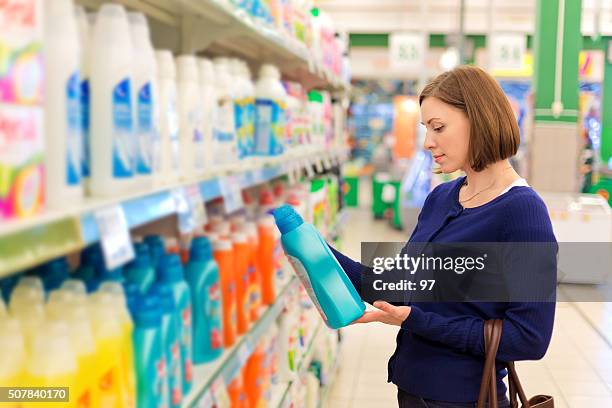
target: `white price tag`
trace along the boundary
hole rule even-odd
[[[200,408],[213,408],[215,405],[213,399],[213,397],[210,391],[211,390],[207,390],[197,403],[197,407]]]
[[[190,186],[185,187],[186,194],[189,204],[190,209],[192,213],[192,216],[197,227],[201,226],[207,223],[207,216],[205,208],[204,203],[199,185],[195,184]]]
[[[229,396],[227,392],[226,386],[223,378],[221,376],[215,380],[211,387],[212,396],[216,407],[219,408],[230,408],[230,400]]]
[[[124,264],[134,258],[134,251],[130,237],[128,226],[124,211],[120,204],[118,204],[97,210],[94,214],[100,233],[100,239],[107,269],[114,269]]]
[[[221,193],[223,198],[225,210],[226,214],[230,214],[243,207],[244,205],[242,194],[242,190],[240,181],[238,177],[233,175],[234,176],[227,176],[221,179],[220,182]]]
[[[317,170],[318,173],[323,172],[324,169],[323,164],[323,160],[321,157],[317,157],[315,160],[315,166]]]
[[[305,161],[304,159],[303,165],[305,168],[307,173],[307,177],[309,178],[313,178],[315,175],[315,173],[312,167],[310,160],[306,159]]]

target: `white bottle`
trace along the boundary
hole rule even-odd
[[[238,157],[235,133],[234,110],[231,85],[233,78],[229,71],[228,60],[224,58],[217,58],[214,62],[217,96],[217,124],[215,127],[214,142],[213,146],[215,167],[218,167],[224,170],[229,170],[231,167],[236,166]]]
[[[46,1],[44,10],[45,18],[45,79],[44,83],[45,93],[44,105],[45,111],[44,125],[45,133],[45,158],[46,202],[49,208],[58,208],[77,204],[83,197],[81,160],[82,150],[79,64],[80,64],[78,33],[74,8],[72,0]]]
[[[130,22],[131,36],[134,53],[134,72],[133,93],[135,112],[135,126],[137,139],[136,160],[136,170],[140,179],[138,184],[144,188],[152,187],[152,181],[159,155],[158,102],[156,98],[157,78],[157,65],[153,48],[150,40],[148,23],[143,13],[129,13],[128,17]]]
[[[264,64],[260,69],[258,81],[255,86],[256,103],[255,126],[255,150],[257,154],[262,155],[275,156],[284,153],[285,121],[286,92],[280,80],[280,72],[274,65]]]
[[[204,141],[201,127],[202,121],[201,117],[202,113],[201,96],[197,59],[191,55],[183,55],[176,59],[178,78],[179,122],[180,136],[181,178],[184,180],[189,180],[203,176],[204,171],[205,153]]]
[[[158,185],[168,184],[178,180],[180,171],[179,127],[177,103],[176,67],[171,52],[166,50],[162,50],[155,53],[157,62],[160,110],[161,163],[160,172],[156,177]]]
[[[82,6],[76,6],[76,16],[80,47],[80,72],[81,126],[82,141],[81,166],[83,185],[86,191],[89,191],[90,163],[90,64],[91,30],[89,20],[87,14]]]
[[[245,62],[240,60],[235,59],[231,61],[232,72],[234,76],[233,90],[236,136],[237,140],[238,156],[241,160],[253,155],[254,149],[254,111],[255,91],[254,86],[250,78],[250,72]]]
[[[215,76],[213,63],[208,59],[202,58],[198,60],[199,66],[200,87],[202,107],[202,120],[201,127],[203,135],[204,145],[204,160],[205,172],[209,173],[213,171],[214,167],[213,162],[213,140],[214,128],[216,120],[217,110],[217,100],[215,82]]]
[[[92,153],[91,158],[91,195],[108,196],[131,192],[135,184],[134,179],[135,162],[133,153],[135,137],[133,120],[134,116],[132,93],[133,77],[133,64],[134,58],[127,14],[122,6],[115,4],[103,4],[97,16],[92,37],[92,52],[90,61],[91,75],[91,133],[90,145]]]

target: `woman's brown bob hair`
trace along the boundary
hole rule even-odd
[[[452,70],[441,74],[425,86],[419,97],[419,105],[428,97],[435,97],[443,102],[463,111],[466,115],[470,124],[470,135],[468,153],[469,165],[476,171],[480,171],[486,168],[489,164],[506,159],[516,154],[520,141],[520,135],[517,122],[508,100],[497,82],[488,74],[480,68],[468,66],[460,66]]]

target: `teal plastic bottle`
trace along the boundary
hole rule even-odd
[[[163,348],[167,364],[168,398],[168,407],[173,408],[180,408],[182,400],[182,366],[179,336],[180,332],[180,318],[178,309],[175,303],[172,287],[165,284],[157,283],[151,287],[151,294],[158,297],[160,301],[162,315],[161,320],[161,328]]]
[[[277,226],[282,234],[281,239],[282,245],[294,269],[327,325],[334,329],[346,326],[365,313],[365,306],[346,274],[325,242],[313,225],[304,222],[300,215],[290,205],[284,205],[276,209],[273,213]]]
[[[174,254],[166,254],[160,259],[157,271],[158,283],[172,287],[175,304],[178,310],[180,323],[178,335],[181,347],[181,363],[183,374],[182,379],[183,395],[187,394],[191,388],[193,381],[192,346],[192,311],[190,290],[184,278],[184,271],[178,255]]]
[[[127,266],[125,270],[125,277],[127,282],[130,283],[136,284],[142,294],[146,294],[151,287],[151,286],[155,281],[155,270],[152,265],[148,246],[143,243],[134,243],[135,253],[135,258]]]
[[[154,268],[157,268],[159,262],[165,253],[165,248],[162,236],[156,235],[150,235],[145,237],[144,241],[149,247],[151,261]]]
[[[160,408],[168,406],[168,388],[166,374],[166,359],[163,347],[161,328],[161,313],[159,297],[150,295],[146,296],[137,295],[133,302],[130,310],[134,320],[133,342],[134,352],[134,365],[136,377],[136,408],[149,408],[153,407]]]
[[[218,266],[213,257],[211,242],[205,237],[195,237],[192,242],[190,252],[190,259],[185,269],[185,277],[191,292],[193,316],[193,362],[197,364],[209,362],[219,357],[223,352],[222,329],[222,309]]]

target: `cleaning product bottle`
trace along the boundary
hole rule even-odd
[[[90,148],[95,154],[91,154],[91,177],[90,186],[92,195],[109,196],[131,192],[134,185],[134,155],[133,148],[135,139],[133,117],[134,110],[132,96],[133,88],[133,52],[128,19],[124,8],[117,4],[106,3],[102,5],[97,15],[92,37],[91,74],[91,129]]]
[[[271,305],[274,301],[276,297],[275,280],[275,269],[273,256],[276,243],[276,238],[274,228],[274,218],[269,215],[265,215],[259,218],[258,224],[259,242],[257,262],[261,280],[261,291],[262,303],[266,305]]]
[[[183,179],[188,180],[202,176],[204,171],[205,149],[203,135],[201,127],[202,121],[201,117],[202,109],[199,79],[198,66],[196,58],[191,55],[182,55],[176,59],[178,75],[179,119],[180,139],[181,175]]]
[[[155,270],[152,265],[149,248],[147,244],[143,243],[134,243],[135,255],[134,260],[129,263],[125,269],[125,276],[127,282],[136,284],[138,287],[141,294],[146,294],[155,280]]]
[[[157,268],[159,262],[165,253],[164,241],[162,237],[158,235],[149,235],[145,237],[144,242],[149,246],[151,260],[153,268]]]
[[[170,408],[180,407],[183,395],[182,390],[182,369],[180,336],[181,327],[180,315],[175,303],[172,287],[168,285],[156,283],[152,288],[152,294],[160,298],[160,305],[162,314],[161,323],[162,342],[167,364],[168,399],[167,402]]]
[[[197,364],[209,362],[219,357],[223,351],[221,295],[219,269],[213,258],[211,242],[205,237],[197,237],[193,239],[190,254],[190,259],[185,269],[185,278],[189,285],[191,293],[193,309],[193,362]]]
[[[286,92],[280,81],[280,72],[275,66],[267,64],[263,64],[259,72],[259,78],[255,85],[255,93],[256,97],[255,108],[256,112],[255,117],[255,131],[254,135],[255,145],[255,152],[260,155],[269,156],[280,155],[284,152],[285,120],[284,112],[286,101]]]
[[[160,174],[156,176],[157,184],[162,185],[178,180],[180,173],[180,155],[179,126],[177,98],[176,69],[173,56],[171,52],[166,50],[159,50],[155,52],[157,64],[158,74],[160,116],[161,157]]]
[[[293,267],[309,294],[319,312],[328,326],[336,329],[347,325],[364,314],[365,306],[358,294],[326,243],[312,225],[304,223],[302,219],[290,205],[284,205],[274,211],[274,217],[277,225],[282,235],[281,240],[285,251]]]
[[[256,224],[249,221],[242,225],[241,231],[247,235],[249,248],[247,272],[248,278],[248,286],[247,290],[248,302],[250,306],[249,319],[251,322],[255,322],[259,317],[259,313],[261,306],[261,278],[257,262],[259,241]]]
[[[259,406],[260,398],[261,400],[265,380],[263,370],[264,370],[265,350],[261,341],[255,346],[252,354],[247,361],[244,371],[244,385],[247,397],[248,405],[249,408],[255,408]]]
[[[175,303],[179,313],[179,325],[180,329],[178,334],[180,342],[181,353],[182,379],[182,391],[185,396],[191,388],[193,381],[192,352],[192,311],[190,291],[188,286],[184,279],[184,272],[178,255],[174,254],[168,254],[163,257],[158,266],[158,283],[172,287]]]
[[[249,328],[250,318],[250,306],[248,294],[248,281],[249,247],[248,239],[245,233],[235,232],[231,237],[234,255],[234,266],[236,290],[237,314],[237,333],[241,335],[247,332]]]
[[[214,258],[219,268],[221,285],[221,290],[223,318],[223,335],[224,347],[228,348],[232,346],[236,340],[237,324],[237,304],[235,275],[233,249],[231,241],[224,239],[220,239],[213,242]]]
[[[79,68],[80,78],[80,104],[81,134],[82,138],[81,167],[81,173],[84,187],[87,192],[89,189],[90,165],[90,72],[90,62],[91,30],[85,9],[81,6],[76,6],[76,15],[80,49],[80,64]]]
[[[46,204],[52,208],[77,204],[83,197],[81,159],[82,147],[79,67],[80,63],[78,33],[74,6],[71,0],[57,0],[44,3],[45,9],[45,97],[44,101],[45,113],[44,123],[45,129],[45,156]]]
[[[134,356],[132,340],[133,328],[133,322],[127,308],[127,302],[122,283],[110,280],[102,282],[98,290],[101,293],[107,293],[111,295],[113,301],[112,306],[114,309],[120,325],[122,335],[121,362],[122,377],[125,382],[125,396],[128,407],[135,407],[135,402],[136,382],[133,368]]]
[[[201,117],[202,121],[201,126],[204,143],[204,162],[206,172],[210,172],[214,169],[213,162],[213,142],[214,128],[217,122],[217,99],[215,81],[215,75],[213,63],[208,59],[204,58],[200,58],[198,62],[199,66],[200,87],[202,108],[202,113]]]
[[[61,321],[48,321],[41,325],[40,331],[34,339],[32,349],[29,355],[24,378],[24,383],[29,387],[67,387],[71,390],[75,389],[77,370],[77,364],[75,354],[72,349],[69,338],[67,325]],[[40,402],[23,403],[23,407],[39,407]],[[75,402],[72,398],[67,406],[76,407]]]
[[[161,330],[161,309],[158,296],[148,295],[137,295],[132,312],[135,326],[133,335],[134,353],[134,364],[137,381],[137,408],[161,408],[168,407],[168,388],[166,355],[164,351],[163,340]]]
[[[96,360],[96,374],[99,399],[101,407],[127,407],[127,379],[123,377],[125,373],[122,367],[122,351],[124,344],[124,340],[119,317],[113,304],[113,296],[109,293],[97,292],[89,297],[89,309],[96,346],[98,356]]]
[[[26,362],[26,351],[23,336],[20,325],[19,319],[5,317],[0,319],[0,360],[2,363],[0,366],[0,387],[18,387],[27,386],[24,382],[24,370]],[[20,407],[18,403],[12,404],[8,402],[7,408],[15,408]]]
[[[234,108],[234,120],[236,132],[238,158],[243,159],[253,154],[253,126],[251,112],[253,108],[254,98],[254,87],[250,82],[244,69],[243,62],[237,59],[232,59],[230,62],[230,70],[234,79],[232,85],[232,93]]]
[[[214,60],[217,103],[217,123],[214,127],[213,143],[214,153],[214,165],[224,169],[228,169],[235,165],[238,157],[237,152],[237,145],[235,133],[234,112],[233,100],[231,91],[232,87],[231,85],[233,78],[229,71],[227,58],[218,58]]]
[[[154,160],[154,149],[159,149],[159,135],[157,127],[157,119],[155,115],[157,111],[155,106],[159,101],[154,99],[156,94],[157,66],[154,51],[150,41],[148,24],[145,16],[141,13],[129,13],[128,17],[130,23],[131,37],[134,53],[134,76],[133,89],[136,136],[135,140],[136,170],[139,178],[138,185],[144,189],[149,189],[152,185],[155,165]]]

